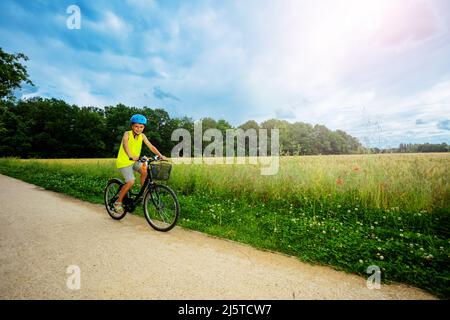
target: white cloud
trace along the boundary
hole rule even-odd
[[[121,37],[125,37],[133,31],[132,25],[126,23],[124,20],[113,12],[108,10],[107,10],[102,13],[102,19],[98,21],[93,21],[86,18],[82,18],[82,28],[87,28],[105,34],[117,36]]]
[[[443,119],[450,119],[450,81],[445,79],[431,87],[415,93],[408,97],[397,99],[388,98],[375,101],[365,110],[365,114],[361,116],[360,120],[354,118],[355,129],[343,127],[358,137],[368,140],[369,144],[376,145],[378,140],[385,140],[384,145],[389,144],[394,147],[398,141],[405,140],[412,141],[414,137],[424,142],[427,136],[431,138],[434,136],[444,140],[443,141],[450,142],[450,134],[444,130],[437,130],[437,124]],[[415,124],[417,119],[421,119],[424,123],[419,125]]]

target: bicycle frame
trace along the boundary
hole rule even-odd
[[[129,212],[133,212],[143,197],[148,187],[152,188],[156,185],[151,176],[150,169],[150,163],[153,161],[149,160],[151,161],[147,161],[147,176],[139,192],[140,193],[134,193],[130,190],[127,192],[131,195],[128,197],[124,198],[124,205],[128,207],[129,211]],[[152,202],[154,202],[153,197],[152,195]],[[132,202],[127,202],[130,201]]]

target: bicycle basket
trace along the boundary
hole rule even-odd
[[[157,161],[159,162],[154,162],[150,164],[150,172],[153,180],[167,180],[169,179],[172,167],[172,164],[168,162],[162,161]]]

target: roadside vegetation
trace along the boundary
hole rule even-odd
[[[213,235],[249,244],[258,248],[276,251],[295,256],[307,262],[332,266],[337,269],[355,273],[368,277],[367,268],[373,264],[381,268],[382,283],[400,282],[417,286],[445,299],[449,299],[450,217],[449,203],[450,195],[450,155],[446,153],[437,154],[399,154],[281,157],[279,174],[262,177],[258,165],[184,164],[175,163],[168,185],[175,189],[180,200],[181,210],[179,225]],[[109,178],[121,176],[116,172],[114,159],[57,159],[51,160],[0,158],[0,173],[21,179],[54,191],[60,192],[95,203],[103,203],[103,190]],[[137,210],[136,214],[142,214],[142,210]]]

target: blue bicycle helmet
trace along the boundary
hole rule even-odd
[[[130,120],[130,125],[134,124],[135,123],[142,124],[146,126],[147,124],[147,119],[144,115],[138,114],[136,114],[132,116]]]

